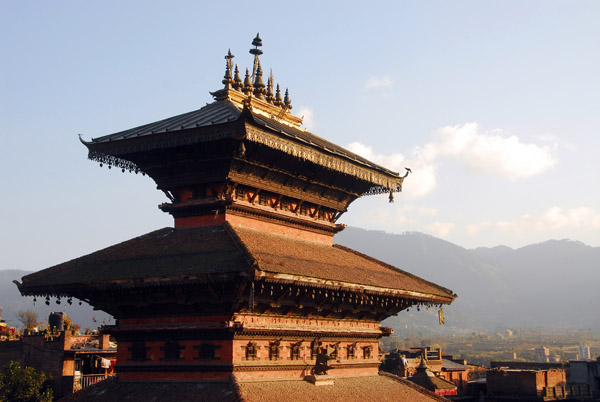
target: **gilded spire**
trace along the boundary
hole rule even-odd
[[[255,74],[258,67],[259,61],[259,56],[263,54],[263,51],[258,48],[263,46],[262,45],[262,40],[259,35],[259,33],[257,33],[256,37],[253,39],[252,44],[256,48],[248,50],[250,54],[254,55],[254,61],[252,73],[252,80],[254,80]]]
[[[276,92],[274,104],[276,106],[282,106],[283,104],[283,99],[281,94],[279,82],[276,87]]]
[[[224,78],[221,82],[227,87],[232,84],[233,84],[232,73],[232,61],[233,57],[235,57],[231,52],[230,48],[227,54],[224,58],[226,59],[226,69],[225,73]]]
[[[259,60],[257,68],[256,75],[253,85],[254,85],[254,96],[260,99],[264,99],[265,89],[265,85],[262,76],[262,69]]]
[[[252,81],[251,81],[248,69],[246,69],[246,72],[244,81],[243,92],[247,95],[251,95],[253,91],[253,88]]]
[[[290,110],[292,109],[291,100],[289,96],[289,91],[287,87],[286,90],[284,98],[284,104],[286,109]]]
[[[273,75],[272,70],[270,70],[270,74],[268,79],[266,91],[266,98],[267,102],[272,103],[273,103],[274,99],[273,84]]]
[[[237,64],[235,66],[234,81],[233,86],[236,90],[240,91],[243,87],[242,79],[241,78]]]
[[[233,69],[233,62],[232,60],[235,56],[232,54],[230,49],[229,48],[227,55],[225,56],[226,62],[227,60],[227,65],[230,71],[231,70]]]

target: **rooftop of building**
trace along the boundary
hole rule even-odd
[[[207,275],[227,275],[245,272],[258,272],[280,281],[308,281],[312,286],[350,288],[409,295],[418,300],[440,303],[452,301],[456,296],[449,290],[380,261],[339,245],[330,246],[240,227],[233,227],[227,222],[220,225],[183,229],[164,228],[24,277],[20,288],[23,294],[38,295],[45,294],[52,288],[58,297],[66,289],[85,284],[93,284],[126,288],[133,286],[159,286],[168,278],[171,284],[180,281],[206,280]]]
[[[313,402],[338,400],[351,401],[370,401],[389,402],[401,400],[418,402],[425,401],[448,401],[431,392],[410,382],[392,375],[384,374],[373,376],[335,378],[333,385],[316,386],[310,382],[302,380],[238,382],[235,378],[227,382],[121,382],[111,379],[90,387],[80,392],[61,399],[60,402],[77,401],[97,402],[109,400],[116,400],[127,402],[147,401],[150,394],[154,402],[171,401],[181,401],[226,402],[230,401],[261,402],[287,402],[292,400],[296,402]]]

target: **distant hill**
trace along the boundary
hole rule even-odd
[[[446,319],[446,328],[436,328],[435,324],[437,320],[433,312],[401,313],[398,317],[387,320],[385,324],[400,330],[422,330],[426,332],[463,332],[479,330],[491,330],[501,327],[528,327],[577,328],[600,330],[600,315],[597,311],[600,304],[600,247],[591,247],[579,242],[564,240],[553,240],[517,249],[502,246],[491,248],[466,249],[435,237],[419,233],[391,234],[380,231],[371,231],[350,227],[335,236],[335,241],[381,260],[440,285],[451,289],[458,294],[457,300],[450,306],[444,308]]]
[[[84,328],[89,328],[94,329],[106,322],[108,324],[114,324],[114,320],[107,314],[101,311],[94,311],[92,307],[85,303],[80,306],[76,301],[71,306],[63,301],[59,306],[53,302],[48,307],[45,303],[45,299],[38,299],[34,306],[33,297],[22,297],[17,287],[12,281],[17,279],[20,283],[22,277],[31,273],[30,271],[16,270],[0,270],[0,305],[3,309],[1,316],[10,326],[22,327],[16,316],[18,310],[31,310],[36,312],[40,321],[46,320],[51,312],[64,312],[77,324]],[[94,317],[96,322],[92,321]]]

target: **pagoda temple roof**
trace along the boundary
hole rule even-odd
[[[88,142],[82,141],[91,151],[98,149],[104,145],[109,143],[116,147],[118,142],[153,136],[159,137],[166,133],[173,134],[179,132],[220,125],[244,119],[250,120],[254,124],[277,134],[285,138],[333,155],[341,157],[391,176],[398,178],[399,174],[376,164],[338,145],[324,139],[304,129],[288,123],[274,115],[269,116],[244,107],[240,103],[229,100],[218,100],[197,110],[175,116],[101,137],[95,138]],[[204,135],[206,141],[212,140],[214,136],[208,134]],[[130,141],[123,145],[131,150]],[[202,142],[202,134],[195,140]],[[177,144],[176,138],[172,138],[173,144]]]
[[[216,280],[234,275],[241,275],[266,278],[271,281],[285,283],[303,283],[318,287],[367,291],[375,293],[408,296],[418,301],[433,303],[450,303],[456,296],[452,291],[345,247],[315,243],[230,225],[226,222],[220,225],[183,229],[164,228],[93,253],[23,277],[23,283],[18,286],[24,295],[67,295],[70,288],[93,286],[127,288],[142,286],[159,286],[164,283],[172,284],[180,282]]]
[[[231,380],[226,382],[123,382],[112,380],[104,381],[60,400],[65,402],[84,400],[90,402],[103,402],[112,399],[127,402],[146,401],[150,399],[157,402],[178,400],[195,401],[200,400],[225,402],[232,401],[263,402],[261,401],[277,402],[282,401],[313,402],[342,400],[347,401],[411,401],[415,402],[428,401],[448,401],[434,393],[398,377],[385,373],[381,375],[354,377],[335,378],[333,385],[316,386],[304,380],[290,381],[262,381],[246,382],[238,381],[233,375]]]

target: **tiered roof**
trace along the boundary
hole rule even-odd
[[[337,245],[331,246],[300,240],[241,227],[234,227],[226,222],[221,225],[184,229],[164,228],[33,274],[24,277],[20,289],[23,294],[38,295],[52,293],[56,296],[67,295],[75,289],[96,288],[124,288],[144,286],[159,286],[181,282],[231,279],[237,276],[252,277],[267,277],[274,281],[296,283],[303,282],[323,288],[350,289],[384,294],[409,296],[419,301],[431,303],[450,303],[455,297],[452,291],[345,247]]]

